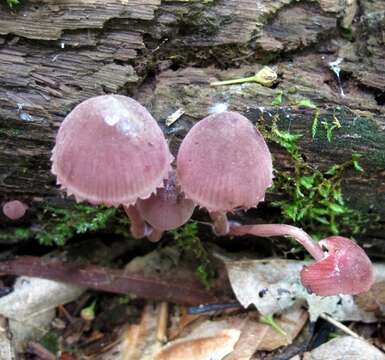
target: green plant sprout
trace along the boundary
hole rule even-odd
[[[211,81],[210,86],[220,86],[225,85],[240,84],[249,82],[253,82],[261,84],[261,85],[269,87],[273,85],[277,79],[277,73],[269,67],[265,66],[253,76],[241,78],[222,81],[218,81],[212,82]]]
[[[300,108],[316,109],[317,107],[310,99],[304,98],[296,101],[296,106]]]
[[[198,228],[196,223],[189,223],[175,230],[170,231],[176,243],[181,249],[189,254],[193,254],[199,263],[196,269],[196,276],[208,290],[211,286],[212,282],[214,278],[215,272],[212,265],[207,252],[198,236]]]
[[[311,130],[311,134],[313,141],[315,137],[317,132],[319,122],[320,110],[317,108],[314,114]]]
[[[272,106],[281,106],[283,101],[283,91],[281,90],[277,92],[274,98],[271,103]]]
[[[80,313],[82,319],[83,319],[87,321],[93,321],[95,318],[95,312],[96,304],[96,300],[94,300],[90,305],[82,309]]]
[[[270,315],[265,315],[261,317],[260,318],[260,322],[271,327],[271,328],[279,334],[285,337],[288,335],[282,328],[274,319],[273,315],[269,314]]]
[[[334,113],[333,115],[333,120],[331,124],[330,125],[327,121],[323,121],[322,124],[324,127],[326,131],[326,135],[328,142],[331,142],[332,140],[333,133],[334,129],[338,129],[341,128],[341,125],[338,119]]]
[[[333,137],[333,133],[335,129],[339,129],[342,127],[340,122],[334,112],[333,115],[333,119],[331,123],[327,120],[322,120],[321,123],[326,132],[326,137],[329,143],[330,142],[331,142]],[[317,133],[319,122],[320,116],[320,112],[318,108],[315,111],[312,124],[311,131],[312,139],[315,139]]]

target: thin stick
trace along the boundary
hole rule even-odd
[[[212,293],[204,289],[202,285],[195,279],[193,274],[187,274],[184,279],[168,276],[146,276],[142,274],[127,273],[123,270],[113,269],[91,265],[68,264],[57,260],[30,256],[26,256],[0,262],[0,273],[36,277],[60,281],[87,288],[91,288],[96,290],[122,294],[132,293],[140,297],[152,300],[168,301],[169,302],[188,305],[195,305],[211,303],[215,303],[221,300]]]
[[[321,318],[327,321],[333,325],[337,328],[341,330],[347,334],[353,337],[367,341],[363,338],[346,326],[340,322],[329,315],[325,314],[327,313],[323,313],[319,315]]]
[[[157,325],[156,336],[157,341],[162,345],[164,345],[167,341],[167,337],[168,317],[169,313],[168,304],[167,302],[163,302],[159,304],[158,311]]]

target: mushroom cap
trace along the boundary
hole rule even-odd
[[[130,205],[135,203],[138,198],[147,198],[160,186],[170,170],[170,164],[173,159],[163,134],[156,121],[144,107],[131,98],[119,95],[103,95],[86,100],[74,108],[67,116],[62,123],[56,138],[56,144],[52,153],[52,173],[57,176],[57,183],[62,185],[68,195],[74,195],[77,201],[85,200],[93,204],[104,204],[109,206]]]
[[[223,112],[210,115],[193,126],[181,144],[177,158],[177,178],[182,190],[186,196],[202,207],[206,208],[210,211],[218,211],[225,212],[240,208],[246,209],[255,206],[264,199],[266,189],[272,185],[273,174],[271,154],[263,137],[251,123],[248,119],[236,112]]]
[[[156,194],[152,194],[148,199],[138,200],[136,206],[143,218],[155,229],[163,231],[171,230],[179,227],[186,223],[191,217],[195,207],[195,205],[192,200],[186,198],[179,191],[176,184],[175,172],[172,172],[167,180],[164,181],[164,187],[157,190]]]
[[[320,245],[326,247],[328,252],[324,259],[305,267],[301,272],[301,282],[307,289],[316,294],[322,296],[328,296],[340,294],[357,294],[369,290],[374,281],[373,267],[371,262],[364,250],[351,240],[340,236],[333,236],[320,241]]]
[[[28,208],[28,206],[22,202],[18,200],[12,200],[14,201],[9,201],[4,204],[2,208],[2,210],[5,216],[12,220],[17,220],[24,216],[26,211]]]

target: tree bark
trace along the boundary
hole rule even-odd
[[[385,5],[383,1],[327,0],[300,2],[292,0],[93,0],[84,1],[24,0],[19,8],[11,11],[3,0],[0,4],[0,200],[21,199],[32,206],[46,199],[62,197],[50,172],[50,154],[58,127],[66,114],[78,103],[92,96],[108,93],[129,94],[145,105],[164,128],[175,155],[180,141],[191,126],[206,115],[215,104],[225,103],[229,109],[242,112],[253,122],[263,117],[268,123],[277,113],[280,127],[302,134],[300,142],[305,156],[314,166],[322,169],[350,158],[353,151],[362,154],[363,173],[348,172],[344,186],[345,195],[353,208],[378,212],[385,224],[385,51],[383,35],[385,31]],[[270,88],[254,83],[230,86],[211,87],[209,82],[252,75],[267,63],[275,69],[279,76],[276,87]],[[297,104],[304,98],[312,100],[320,112],[320,121],[339,119],[342,128],[335,129],[331,143],[322,132],[312,141],[311,129],[315,114],[315,109],[301,109]],[[273,146],[275,167],[285,167],[287,159],[282,149]],[[180,108],[185,113],[170,127],[164,126],[166,118]],[[340,82],[330,64],[340,58]],[[272,101],[281,90],[283,97],[281,106],[271,106]]]

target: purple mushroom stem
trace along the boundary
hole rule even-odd
[[[152,242],[157,242],[161,239],[164,232],[164,231],[157,229],[154,228],[147,236],[148,240]]]
[[[130,221],[130,231],[133,237],[137,239],[142,238],[149,235],[152,231],[151,230],[144,220],[135,206],[131,205],[129,206],[123,206],[124,209]]]
[[[147,236],[149,240],[154,242],[159,241],[164,231],[175,229],[181,226],[189,220],[194,210],[195,206],[194,202],[185,198],[178,188],[174,171],[170,171],[168,178],[163,183],[163,187],[158,188],[156,192],[146,199],[139,199],[136,204],[135,207],[141,220],[144,221],[151,226],[152,232]]]
[[[281,224],[241,225],[237,223],[231,223],[230,234],[238,236],[249,234],[262,237],[281,236],[288,236],[302,244],[305,248],[314,258],[316,262],[303,268],[300,275],[303,286],[312,292],[320,296],[330,296],[340,294],[357,294],[363,292],[368,291],[374,282],[374,273],[372,263],[362,248],[351,240],[340,236],[333,236],[325,238],[318,243],[314,242],[310,236],[301,229],[293,226]],[[324,247],[326,251],[322,251]]]
[[[301,244],[309,253],[314,259],[318,261],[324,258],[324,253],[320,245],[313,240],[306,232],[301,229],[294,226],[282,224],[274,224],[242,225],[232,222],[231,224],[230,233],[231,235],[240,236],[249,234],[257,236],[264,237],[283,236],[292,238]]]
[[[223,236],[229,233],[230,227],[230,226],[226,213],[222,212],[210,212],[209,215],[213,222],[213,229],[215,234],[219,236]]]

